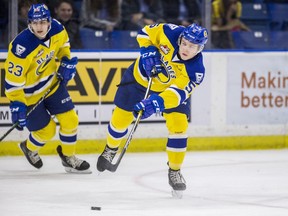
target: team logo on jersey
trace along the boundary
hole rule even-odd
[[[161,56],[161,60],[163,68],[162,72],[157,75],[157,78],[161,83],[166,84],[170,82],[172,78],[176,78],[175,72],[172,67],[170,64],[169,66],[169,62],[164,59],[164,56]]]
[[[167,68],[164,67],[164,68],[161,73],[160,72],[157,76],[157,78],[161,83],[166,84],[170,82],[171,78],[171,77],[168,71],[167,72]]]
[[[56,51],[51,51],[50,53],[45,55],[45,56],[41,57],[35,61],[37,62],[36,63],[40,66],[38,66],[36,71],[36,75],[38,75],[38,76],[42,74],[40,73],[43,73],[47,68],[48,63],[51,61],[54,55],[54,52]]]
[[[18,44],[16,46],[16,55],[20,56],[25,52],[26,48]]]
[[[39,65],[36,71],[36,73],[38,76],[46,70],[48,63],[52,60],[50,59],[45,60],[47,61],[41,62],[43,63]]]
[[[201,82],[203,78],[203,73],[196,73],[198,72],[195,73],[196,79],[196,83],[201,83]]]
[[[162,52],[166,55],[170,52],[170,50],[167,45],[160,45],[160,48]]]
[[[44,49],[40,49],[42,50],[39,50],[38,55],[37,53],[36,58],[40,57],[44,52]]]

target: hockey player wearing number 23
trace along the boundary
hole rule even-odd
[[[114,100],[116,107],[113,113],[108,127],[107,144],[103,152],[99,157],[97,163],[97,170],[104,171],[114,158],[121,141],[127,133],[127,129],[139,111],[143,111],[142,119],[150,117],[154,113],[163,113],[169,133],[166,151],[168,155],[168,163],[169,167],[168,174],[169,183],[174,191],[182,191],[186,189],[186,183],[180,171],[185,155],[187,144],[188,115],[190,112],[190,105],[189,98],[196,88],[202,83],[205,73],[205,68],[203,64],[203,57],[201,52],[208,39],[208,34],[206,29],[196,24],[186,27],[169,24],[155,24],[157,25],[146,26],[138,33],[137,38],[140,48],[140,55],[137,59],[125,72],[119,86]],[[152,78],[152,83],[150,95],[147,99],[143,100],[148,84],[149,78]]]
[[[38,153],[39,149],[45,145],[45,143],[53,138],[56,132],[56,124],[51,115],[55,115],[60,125],[59,135],[61,143],[57,148],[62,164],[67,172],[87,173],[91,173],[89,163],[80,159],[75,156],[75,149],[77,138],[78,118],[72,101],[66,87],[67,82],[73,78],[76,72],[76,65],[78,61],[76,57],[71,58],[70,53],[70,45],[68,35],[64,27],[56,20],[51,18],[50,12],[45,4],[33,4],[28,11],[28,28],[19,33],[9,45],[8,55],[5,64],[5,91],[6,95],[11,102],[10,107],[12,118],[14,124],[18,122],[17,129],[22,131],[26,126],[30,132],[28,139],[20,143],[20,147],[30,164],[36,168],[41,168],[43,163]],[[27,116],[27,111],[31,110],[39,100],[58,80],[62,81],[54,88],[50,92],[45,98],[43,102],[38,104],[36,108]],[[56,58],[60,59],[60,65],[57,70]]]

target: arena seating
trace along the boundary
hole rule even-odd
[[[236,49],[246,49],[251,50],[255,49],[266,50],[270,49],[273,50],[288,50],[288,16],[287,18],[288,10],[288,1],[285,3],[265,3],[265,1],[257,3],[253,3],[252,4],[253,0],[243,0],[242,3],[243,8],[241,20],[247,25],[249,26],[252,31],[250,32],[245,32],[241,31],[237,32],[232,32],[232,36]]]
[[[249,27],[253,30],[268,30],[269,26],[269,18],[266,4],[260,3],[243,3],[242,6],[242,13],[241,20]]]
[[[137,31],[116,31],[109,32],[97,30],[95,30],[88,28],[81,28],[80,31],[80,36],[82,41],[83,47],[83,49],[119,49],[123,50],[124,49],[138,49],[138,44],[136,39],[137,33]]]
[[[271,31],[270,34],[270,45],[271,49],[282,50],[286,50],[287,52],[288,48],[288,31]]]
[[[276,3],[271,3],[267,4],[268,12],[270,23],[270,30],[274,31],[279,31],[284,30],[285,24],[286,23],[288,23],[288,1],[286,4]]]
[[[277,50],[288,50],[288,9],[288,3],[276,3],[269,1],[269,3],[265,0],[242,0],[242,15],[241,20],[251,28],[251,32],[237,31],[239,32],[232,32],[232,36],[236,49],[245,49],[252,50],[259,49],[266,50],[270,49]],[[101,49],[108,50],[113,49],[118,50],[139,49],[138,44],[136,39],[137,33],[136,31],[126,31],[116,30],[112,32],[98,31],[87,28],[81,28],[80,31],[84,49]]]
[[[237,32],[232,32],[232,36],[234,41],[235,48],[238,49],[249,49],[247,50],[256,49],[270,49],[270,34],[264,31],[257,31],[245,32],[235,31]]]
[[[80,28],[80,35],[83,47],[83,49],[109,49],[110,47],[110,43],[108,33],[104,31],[98,31],[88,28]]]
[[[138,49],[139,46],[138,45],[136,38],[138,32],[136,31],[120,31],[114,30],[116,31],[111,32],[110,37],[110,42],[111,40],[110,46],[111,44],[111,49],[122,49],[120,50],[127,49]]]

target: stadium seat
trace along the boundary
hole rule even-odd
[[[236,49],[246,49],[251,50],[256,49],[265,50],[270,49],[270,37],[269,32],[261,31],[254,31],[248,32],[238,31],[234,31],[236,32],[232,32],[232,36],[234,43]]]
[[[271,31],[270,36],[271,49],[280,50],[288,50],[288,39],[287,41],[288,36],[288,32],[284,31]]]
[[[266,20],[268,19],[268,15],[267,8],[266,4],[260,3],[243,3],[242,6],[242,14],[241,19],[246,20]]]
[[[136,39],[137,33],[137,31],[118,31],[114,30],[116,31],[111,32],[110,36],[111,44],[110,42],[111,47],[109,48],[114,49],[138,49],[139,47],[138,43]]]
[[[270,20],[270,28],[273,32],[274,30],[276,31],[285,30],[285,23],[287,23],[288,21],[288,16],[287,18],[288,12],[288,4],[274,3],[270,3],[268,4],[267,5],[269,18]]]
[[[241,19],[250,29],[255,30],[260,30],[269,29],[269,18],[266,4],[260,3],[243,3],[242,6],[242,14]]]
[[[89,29],[91,28],[80,28],[80,37],[82,42],[83,48],[84,49],[109,49],[110,47],[110,42],[108,33],[104,31]]]
[[[282,30],[284,31],[288,31],[288,20],[284,20],[286,21],[283,21]]]
[[[254,24],[250,24],[248,27],[253,31],[268,31],[270,30],[269,25],[268,23],[264,24],[259,23],[261,24],[254,23],[256,24],[252,23]]]
[[[241,0],[241,3],[263,3],[266,1],[264,0]]]

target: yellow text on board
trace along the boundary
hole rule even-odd
[[[77,67],[77,72],[73,80],[69,81],[67,88],[72,99],[75,104],[84,104],[107,103],[105,104],[113,103],[114,97],[117,90],[117,86],[120,82],[123,74],[133,61],[133,60],[116,60],[115,59],[102,61],[94,60],[79,60]],[[5,96],[5,75],[4,62],[0,62],[0,104],[9,104],[9,100]]]

